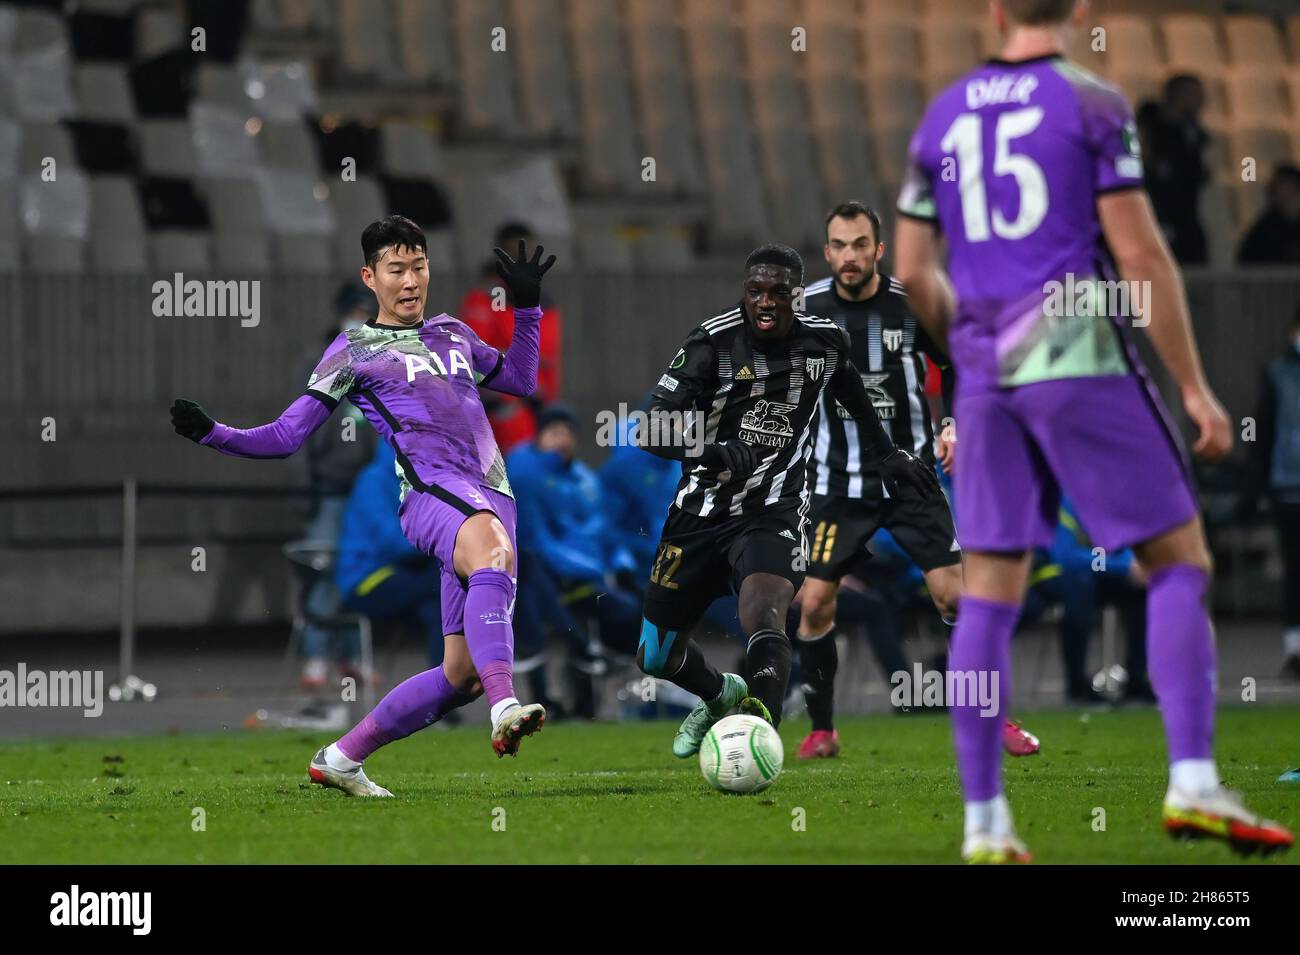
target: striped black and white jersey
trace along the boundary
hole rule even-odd
[[[829,381],[847,364],[848,337],[832,320],[798,314],[788,336],[778,344],[758,348],[747,333],[742,305],[709,319],[691,332],[652,392],[652,408],[681,412],[686,435],[701,435],[705,445],[738,438],[760,449],[771,449],[763,464],[752,476],[734,478],[700,463],[698,457],[686,457],[674,503],[680,510],[703,517],[752,514],[770,507],[792,505],[807,509],[807,464],[811,455],[813,421]]]
[[[935,463],[933,426],[924,389],[927,356],[943,367],[948,361],[923,331],[909,307],[901,282],[882,273],[877,293],[858,303],[840,297],[830,277],[807,285],[805,292],[806,312],[830,319],[850,336],[850,357],[878,414],[896,446],[907,449],[932,467]],[[858,425],[830,393],[825,394],[815,427],[810,482],[814,494],[853,498],[881,499],[886,495],[879,473],[863,465],[863,436]]]

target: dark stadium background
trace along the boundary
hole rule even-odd
[[[95,722],[52,711],[3,714],[0,736],[231,725],[259,706],[293,710],[295,670],[283,664],[295,589],[282,546],[301,534],[307,514],[303,460],[249,463],[199,450],[172,434],[166,409],[174,396],[194,397],[221,420],[243,426],[269,421],[302,390],[303,360],[332,321],[335,289],[359,270],[359,229],[390,211],[417,217],[431,239],[430,313],[452,311],[477,277],[499,222],[524,220],[561,260],[545,285],[563,315],[563,394],[583,423],[582,457],[596,465],[595,414],[641,401],[689,328],[735,301],[745,252],[770,239],[798,246],[818,279],[822,215],[833,203],[856,197],[882,210],[888,243],[905,144],[929,95],[990,53],[997,39],[978,0],[52,0],[0,4],[0,319],[10,345],[0,377],[0,666],[103,668],[114,679],[122,624],[139,638],[134,669],[160,689],[153,705],[111,709]],[[1281,349],[1300,300],[1300,266],[1236,267],[1237,244],[1265,204],[1272,169],[1300,158],[1300,13],[1293,2],[1095,1],[1105,52],[1083,37],[1076,57],[1140,101],[1156,97],[1166,76],[1190,71],[1206,84],[1209,180],[1198,199],[1209,259],[1184,271],[1209,380],[1237,422],[1252,412],[1261,367]],[[1233,518],[1242,446],[1231,463],[1201,477],[1219,572],[1216,587],[1223,692],[1236,695],[1242,675],[1257,676],[1262,698],[1300,700],[1277,679],[1280,563],[1269,521]],[[261,319],[155,317],[152,286],[180,271],[186,279],[261,280]],[[1021,697],[1051,704],[1061,697],[1054,629],[1042,626],[1017,643]],[[847,709],[885,705],[865,647],[846,664]],[[421,667],[419,643],[381,644],[377,664],[389,683]],[[124,486],[138,488],[134,586],[124,600]],[[607,712],[628,674],[612,674],[605,689]],[[190,570],[194,546],[206,548],[207,571]],[[341,179],[342,158],[356,159],[356,181]],[[1242,159],[1256,160],[1256,178],[1242,181]]]

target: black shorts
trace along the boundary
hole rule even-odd
[[[952,516],[946,500],[941,494],[918,498],[871,500],[814,495],[808,532],[810,549],[807,574],[815,579],[837,581],[852,571],[856,562],[868,558],[867,543],[880,527],[887,528],[911,559],[924,571],[959,563],[962,555],[957,543]]]
[[[806,552],[802,532],[804,521],[796,507],[773,508],[750,515],[703,518],[672,507],[666,519],[645,595],[644,610],[646,618],[658,626],[684,631],[693,627],[715,599],[740,590],[742,580],[755,573],[769,573],[789,579],[797,593],[805,576]]]

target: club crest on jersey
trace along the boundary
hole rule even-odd
[[[896,403],[883,386],[889,376],[888,372],[880,374],[860,374],[863,385],[881,421],[891,420],[896,416],[897,408]],[[837,414],[840,418],[846,420],[852,419],[852,414],[836,401]]]
[[[894,352],[898,351],[902,344],[903,340],[903,329],[884,329],[882,332],[882,340],[885,346],[889,351]]]
[[[783,448],[789,444],[794,435],[794,431],[789,419],[789,413],[797,408],[797,405],[770,401],[762,399],[743,415],[740,424],[742,438],[750,443],[768,447]]]
[[[823,373],[825,361],[824,357],[810,358],[805,359],[805,371],[810,381],[818,381]]]

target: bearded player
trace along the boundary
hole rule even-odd
[[[834,627],[841,579],[868,555],[868,543],[878,530],[886,527],[923,574],[926,586],[943,623],[953,625],[962,578],[962,557],[948,503],[942,495],[898,500],[889,494],[882,479],[864,453],[861,430],[850,414],[827,393],[816,422],[809,476],[811,495],[809,564],[801,595],[801,620],[796,646],[800,655],[805,700],[813,728],[796,753],[800,759],[834,757],[841,747],[833,722],[833,693],[838,660]],[[826,217],[824,255],[833,275],[806,287],[805,311],[833,321],[851,338],[850,355],[877,413],[895,445],[907,449],[931,468],[935,467],[934,434],[924,386],[927,360],[944,370],[945,397],[952,378],[946,357],[918,325],[901,284],[878,268],[885,251],[879,214],[856,201],[837,205]],[[1008,718],[1001,729],[1004,749],[1014,757],[1038,753],[1039,740]]]
[[[421,228],[405,217],[392,216],[369,225],[360,237],[365,263],[360,276],[378,298],[379,314],[365,325],[343,332],[327,347],[305,390],[273,423],[244,430],[213,421],[195,402],[178,399],[170,409],[177,433],[225,454],[254,458],[283,458],[295,452],[347,397],[395,450],[402,497],[399,520],[411,544],[442,561],[441,594],[446,649],[443,664],[402,682],[350,731],[310,760],[310,780],[357,796],[391,796],[366,777],[361,764],[374,750],[418,731],[485,693],[490,703],[491,745],[498,756],[516,755],[522,738],[541,729],[546,715],[540,704],[521,705],[514,693],[512,616],[515,593],[515,507],[501,456],[482,407],[480,387],[520,396],[531,394],[537,383],[541,280],[556,258],[541,261],[541,247],[526,261],[522,242],[517,261],[498,248],[499,272],[514,297],[514,342],[504,354],[482,342],[467,326],[446,314],[425,318],[428,283],[427,244]]]
[[[682,461],[682,477],[667,517],[645,595],[637,662],[645,673],[669,680],[702,699],[681,725],[672,745],[680,759],[696,754],[710,726],[734,707],[779,725],[790,672],[791,646],[785,630],[787,612],[804,576],[807,556],[804,528],[808,494],[806,478],[812,422],[824,391],[830,390],[862,429],[866,461],[878,468],[889,488],[901,498],[941,496],[935,472],[907,451],[892,445],[849,358],[846,333],[826,318],[794,314],[794,300],[803,279],[803,262],[794,249],[773,243],[753,251],[746,261],[741,300],[735,307],[701,324],[690,334],[651,393],[650,426],[639,434],[640,445],[657,456]],[[734,589],[738,596],[739,620],[747,639],[746,678],[714,669],[688,635],[711,602]]]
[[[1063,58],[1071,36],[1087,17],[1087,0],[992,0],[991,11],[1004,40],[1001,56],[957,81],[931,103],[909,146],[909,168],[899,200],[898,270],[919,320],[953,359],[958,374],[955,413],[963,449],[955,480],[959,533],[965,552],[964,583],[949,659],[949,679],[986,673],[999,678],[999,703],[990,719],[967,699],[952,706],[955,747],[965,803],[964,857],[971,862],[1028,861],[1002,790],[999,732],[1010,694],[1009,645],[1025,596],[1032,549],[1050,542],[1062,493],[1072,501],[1090,537],[1107,551],[1132,545],[1148,577],[1148,660],[1168,742],[1169,782],[1163,809],[1164,826],[1172,836],[1221,838],[1242,853],[1286,850],[1294,841],[1288,829],[1250,813],[1220,782],[1212,752],[1216,662],[1212,626],[1206,607],[1211,561],[1182,445],[1128,338],[1125,317],[1144,327],[1171,375],[1198,436],[1192,450],[1202,460],[1219,460],[1232,448],[1230,422],[1204,377],[1180,277],[1147,198],[1132,113],[1120,91]],[[1139,316],[1104,284],[1117,278],[1145,284],[1146,313]],[[939,264],[940,234],[949,243],[948,280]]]

